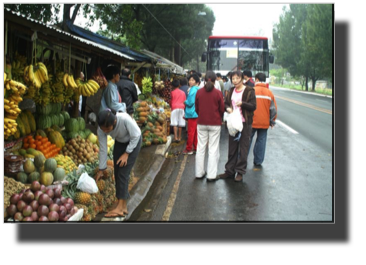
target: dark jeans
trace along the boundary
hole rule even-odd
[[[243,122],[243,129],[239,141],[234,141],[235,137],[229,136],[229,143],[228,160],[225,166],[225,172],[230,175],[235,175],[236,172],[242,175],[246,174],[247,162],[247,157],[248,153],[252,127]]]
[[[257,136],[253,151],[254,157],[254,164],[259,165],[260,165],[263,163],[265,155],[266,144],[267,134],[268,129],[257,129],[253,128],[252,131],[248,153],[248,155],[251,147],[252,140],[256,132],[257,134]]]
[[[114,146],[113,155],[114,164],[114,168],[116,191],[116,198],[121,199],[127,200],[130,196],[128,190],[130,175],[131,170],[135,164],[136,160],[141,148],[142,141],[140,136],[139,142],[135,148],[132,153],[130,153],[127,161],[127,165],[123,167],[117,166],[117,161],[123,153],[125,153],[127,147],[129,143],[121,143],[116,141]]]

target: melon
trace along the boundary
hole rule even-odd
[[[29,174],[35,171],[36,169],[34,163],[29,159],[28,158],[24,164],[23,163],[23,168],[25,173]]]
[[[42,154],[35,156],[34,161],[35,166],[38,168],[44,167],[43,166],[46,159],[44,155]]]
[[[59,168],[59,167],[53,172],[54,180],[55,181],[60,181],[64,180],[65,176],[66,176],[65,171],[63,168]]]
[[[91,134],[91,130],[87,128],[84,130],[84,131],[86,138]]]
[[[52,173],[50,172],[43,172],[40,177],[40,178],[39,182],[44,185],[47,186],[51,185],[53,182],[54,178]]]
[[[56,170],[57,166],[57,161],[53,158],[50,158],[46,159],[46,160],[44,164],[44,171],[47,172],[53,173]]]
[[[79,130],[82,131],[85,129],[85,122],[84,118],[80,117],[78,117],[77,120],[79,124]]]
[[[16,177],[17,181],[21,182],[21,183],[25,184],[27,183],[27,179],[28,177],[26,173],[24,172],[19,172]]]
[[[66,131],[71,132],[78,132],[79,130],[79,124],[78,120],[74,118],[71,118],[65,122],[65,127]]]
[[[32,183],[34,181],[39,181],[40,177],[40,173],[36,171],[28,175],[27,181],[28,183]]]

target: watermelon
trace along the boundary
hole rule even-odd
[[[58,126],[61,127],[64,125],[64,120],[65,122],[64,116],[62,114],[58,114],[59,118],[59,121]]]
[[[85,128],[85,122],[84,118],[80,117],[77,118],[79,125],[79,130],[83,131]]]
[[[79,130],[79,124],[78,120],[74,118],[70,118],[70,119],[66,121],[65,126],[66,131],[69,132],[78,132]]]
[[[62,111],[61,114],[62,114],[64,118],[64,122],[65,122],[70,119],[70,116],[68,112],[66,111]]]
[[[86,139],[86,135],[84,131],[79,131],[78,133],[82,139]]]
[[[86,128],[84,131],[86,138],[90,135],[91,131],[90,129]]]
[[[75,138],[80,134],[77,132],[69,132],[68,134],[67,132],[67,137],[65,138],[69,139],[73,139]]]

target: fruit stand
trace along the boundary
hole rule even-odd
[[[20,53],[7,41],[8,31],[5,31],[5,42],[11,49],[5,51],[4,84],[4,216],[6,222],[21,221],[38,222],[92,221],[98,213],[106,211],[116,202],[113,157],[114,140],[108,137],[108,160],[104,178],[95,183],[98,189],[92,193],[79,189],[80,177],[84,172],[95,182],[94,177],[99,168],[99,145],[98,138],[88,127],[84,118],[73,115],[67,110],[70,102],[78,104],[80,96],[88,98],[95,96],[105,87],[106,81],[98,64],[92,75],[84,80],[79,76],[80,62],[85,63],[85,59],[72,54],[71,44],[61,47],[62,44],[57,43],[60,53],[44,49],[42,41],[36,39],[19,46],[23,49]],[[143,147],[166,143],[170,128],[170,84],[168,80],[164,82],[156,81],[153,85],[153,79],[136,74],[135,81],[143,89],[138,102],[134,103],[134,118],[141,129],[143,136]],[[46,36],[48,43],[52,42],[52,37]]]

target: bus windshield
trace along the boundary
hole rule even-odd
[[[263,72],[268,78],[269,72],[269,62],[268,57],[269,53],[268,48],[268,41],[265,39],[248,39],[250,38],[234,39],[215,38],[209,39],[208,46],[208,57],[207,64],[208,70],[211,70],[215,72],[219,72],[225,75],[230,71],[241,70],[241,71],[248,70],[252,71],[253,77],[256,73]]]

